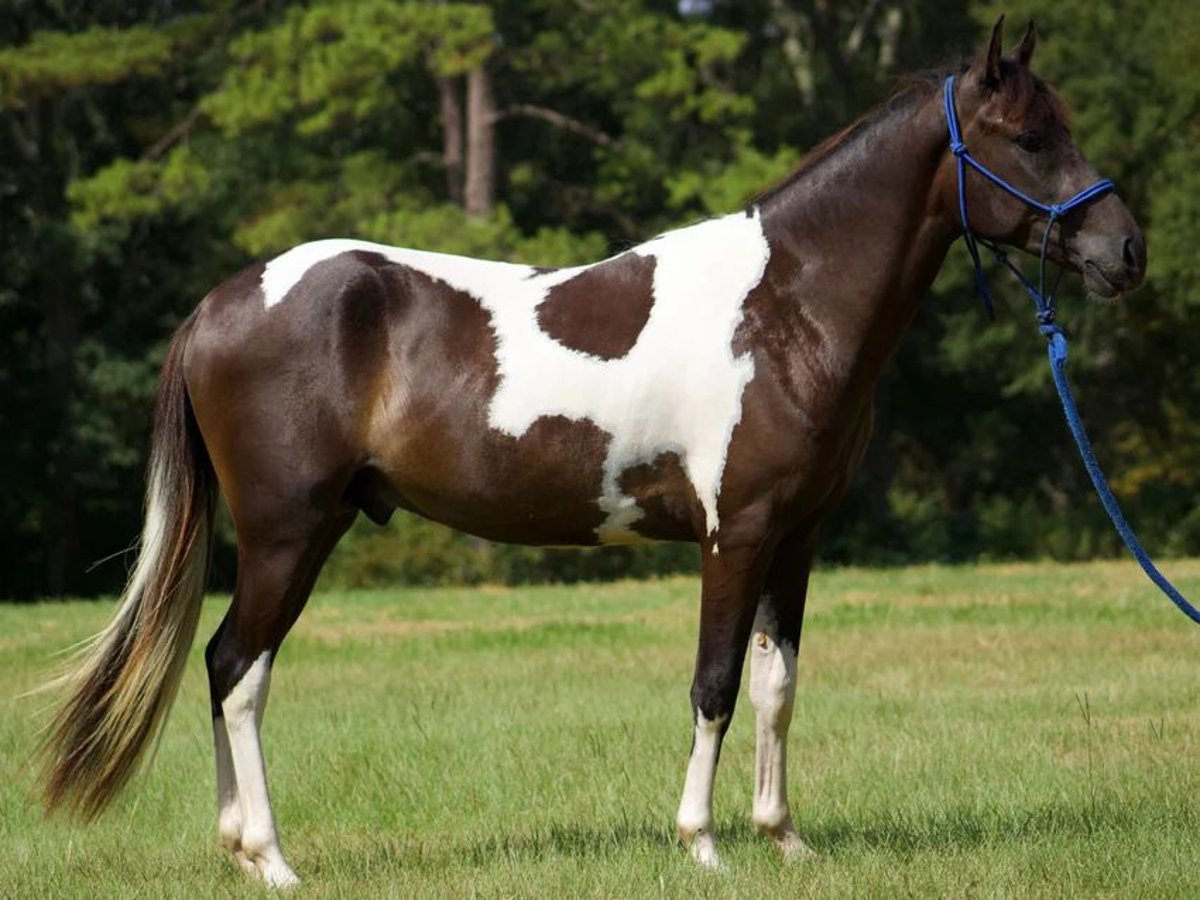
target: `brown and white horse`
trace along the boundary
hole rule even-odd
[[[275,654],[302,609],[324,560],[360,511],[380,523],[399,507],[489,539],[532,544],[590,545],[647,540],[695,541],[702,555],[701,622],[691,699],[695,734],[677,819],[679,837],[702,865],[717,865],[711,802],[720,743],[733,713],[747,647],[758,737],[752,821],[789,856],[806,852],[789,814],[784,761],[796,681],[796,662],[816,525],[846,489],[871,432],[873,385],[961,229],[957,218],[956,171],[936,83],[912,85],[813,152],[791,178],[747,210],[673,231],[595,265],[552,271],[346,240],[311,242],[243,271],[210,293],[175,335],[160,379],[141,554],[117,615],[66,679],[71,693],[48,738],[47,802],[96,815],[125,783],[174,698],[200,610],[216,491],[224,492],[237,529],[238,575],[231,607],[206,650],[216,751],[220,840],[247,870],[278,886],[297,880],[281,851],[269,801],[259,730]],[[1035,40],[1031,26],[1013,57],[1002,57],[999,23],[985,52],[959,77],[956,99],[966,141],[983,164],[1036,198],[1068,197],[1097,178],[1070,139],[1060,100],[1028,67]],[[1122,202],[1113,194],[1069,215],[1050,245],[1051,258],[1083,273],[1091,292],[1110,296],[1139,284],[1146,264],[1142,234]],[[976,179],[967,185],[972,223],[979,235],[1037,251],[1044,227],[1022,203]]]

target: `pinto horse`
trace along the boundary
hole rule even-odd
[[[226,497],[237,531],[238,571],[231,607],[206,649],[215,745],[220,839],[246,870],[277,886],[297,881],[280,848],[268,793],[259,733],[275,654],[303,607],[324,560],[360,512],[381,523],[398,507],[492,540],[542,545],[591,545],[664,540],[696,541],[702,556],[700,632],[691,694],[694,734],[677,820],[679,837],[699,864],[717,866],[711,805],[719,749],[735,705],[747,649],[757,740],[752,820],[789,857],[806,853],[788,808],[785,755],[796,684],[796,661],[817,524],[848,487],[871,432],[873,386],[961,230],[955,164],[937,84],[914,83],[813,151],[790,178],[744,211],[672,231],[592,266],[550,270],[346,240],[310,242],[243,271],[211,292],[174,335],[159,383],[141,552],[115,619],[82,653],[48,737],[47,801],[94,816],[127,781],[174,698],[200,611],[217,490]],[[984,52],[956,79],[955,96],[965,141],[984,165],[1035,198],[1068,197],[1097,179],[1069,136],[1061,101],[1028,67],[1036,39],[1031,25],[1014,54],[1001,54],[1001,20]],[[1139,284],[1145,269],[1145,243],[1129,211],[1113,194],[1065,216],[1048,249],[1050,259],[1082,273],[1090,292],[1109,297]],[[965,183],[972,225],[981,237],[1037,252],[1047,225],[1020,201],[977,178]]]

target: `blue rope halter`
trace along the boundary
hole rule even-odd
[[[946,77],[943,87],[944,109],[949,131],[950,149],[957,162],[959,211],[966,244],[974,265],[977,288],[989,316],[993,316],[993,306],[978,247],[982,245],[992,251],[996,259],[1016,276],[1033,301],[1041,333],[1047,337],[1052,376],[1061,401],[1066,419],[1086,469],[1104,508],[1124,544],[1152,582],[1192,621],[1200,625],[1200,613],[1156,567],[1127,522],[1101,470],[1079,414],[1065,372],[1068,350],[1066,336],[1055,320],[1054,292],[1057,288],[1057,279],[1050,291],[1046,292],[1046,265],[1049,240],[1055,224],[1067,213],[1114,190],[1116,185],[1110,180],[1101,180],[1059,204],[1042,203],[1010,184],[972,157],[963,142],[954,99],[955,77]],[[1047,221],[1041,245],[1036,286],[1017,269],[998,245],[973,234],[969,223],[966,196],[966,172],[968,166],[1011,195],[1046,215]]]

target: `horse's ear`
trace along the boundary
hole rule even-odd
[[[998,89],[1001,83],[1002,71],[1001,67],[1004,15],[1002,14],[997,21],[994,27],[984,61],[981,79],[981,86],[986,91],[993,91]]]
[[[1031,19],[1025,33],[1016,52],[1017,61],[1022,68],[1028,68],[1037,42],[1037,35],[1034,23]]]

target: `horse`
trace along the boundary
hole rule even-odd
[[[538,545],[597,545],[647,541],[694,541],[701,557],[700,626],[691,693],[693,739],[676,820],[679,839],[701,866],[719,866],[711,804],[719,751],[735,708],[747,652],[757,743],[751,819],[787,859],[809,854],[791,818],[786,783],[786,746],[796,688],[797,656],[818,523],[845,492],[871,434],[874,384],[961,230],[956,165],[937,83],[917,80],[810,152],[792,175],[743,210],[674,230],[592,265],[551,270],[347,240],[309,242],[240,272],[207,295],[170,341],[156,396],[141,551],[114,619],[84,650],[63,684],[68,696],[47,732],[46,804],[94,817],[127,782],[174,699],[198,622],[217,492],[223,493],[237,531],[237,577],[230,607],[205,650],[215,747],[219,840],[248,872],[275,887],[298,881],[282,851],[269,799],[260,733],[275,654],[302,610],[324,561],[359,513],[382,524],[398,507],[487,539]],[[1002,18],[985,46],[951,84],[965,142],[979,161],[1032,197],[1066,197],[1097,178],[1070,137],[1063,101],[1029,68],[1037,37],[1031,24],[1013,53],[1002,53]],[[962,186],[979,237],[1036,253],[1081,274],[1090,293],[1109,298],[1136,287],[1145,276],[1146,245],[1135,219],[1115,193],[1063,216],[1053,240],[1030,207],[977,177]]]

